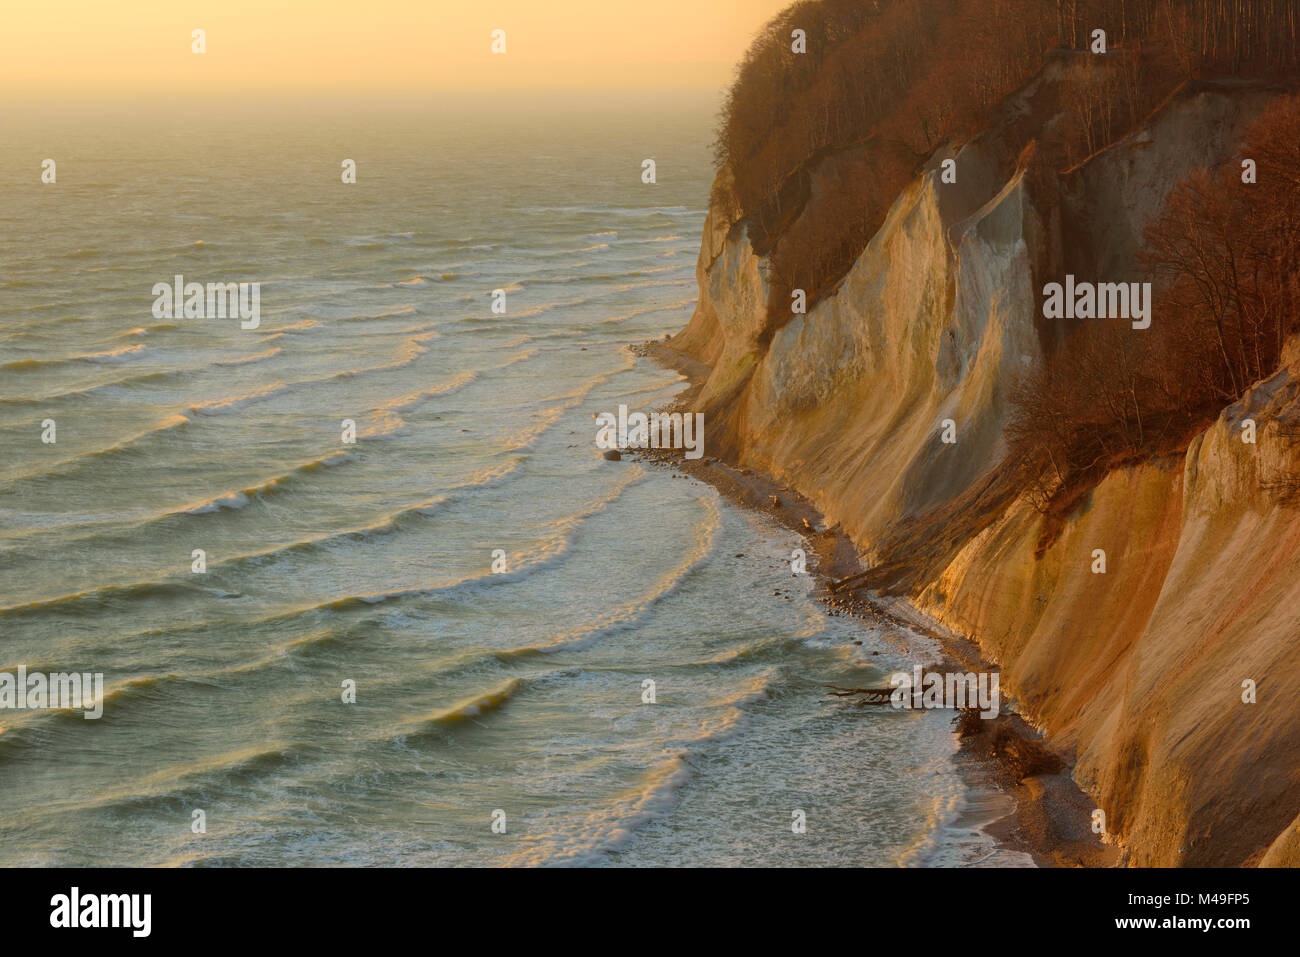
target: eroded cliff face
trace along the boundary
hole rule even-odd
[[[705,410],[710,450],[781,477],[847,530],[869,566],[913,537],[921,573],[907,587],[917,606],[948,627],[977,640],[1023,708],[1056,746],[1076,758],[1075,778],[1106,812],[1108,831],[1133,865],[1299,864],[1300,737],[1300,528],[1289,482],[1300,475],[1300,357],[1232,406],[1180,456],[1112,473],[1074,510],[1045,551],[1039,548],[1044,520],[1021,490],[1001,484],[1011,387],[1022,370],[1042,361],[1041,277],[1066,265],[1105,281],[1133,280],[1142,227],[1178,180],[1198,166],[1214,167],[1235,158],[1242,131],[1271,95],[1250,87],[1199,87],[1180,90],[1137,132],[1067,172],[1045,174],[1018,157],[1027,141],[1052,134],[1051,66],[956,155],[957,184],[942,181],[942,152],[896,200],[885,222],[833,294],[766,334],[769,268],[729,204],[725,170],[705,230],[698,269],[700,301],[689,326],[669,343],[711,367],[695,408]],[[816,169],[805,216],[835,200]],[[1257,442],[1242,442],[1242,421],[1257,421]],[[956,424],[956,444],[939,440],[944,419]],[[1092,571],[1094,549],[1106,551],[1106,574]],[[1246,680],[1256,682],[1256,704],[1241,701]]]
[[[1295,840],[1300,712],[1294,705],[1300,681],[1300,533],[1296,513],[1271,486],[1298,474],[1299,364],[1261,384],[1195,440],[1184,458],[1112,473],[1094,490],[1041,559],[1034,556],[1042,518],[1020,501],[967,545],[916,602],[954,630],[977,637],[986,656],[1002,665],[1004,685],[1056,744],[1076,753],[1075,779],[1107,813],[1107,829],[1124,844],[1131,864],[1160,866],[1259,863],[1300,864]],[[1241,422],[1250,417],[1260,424],[1257,445],[1243,443]],[[1106,574],[1092,573],[1094,548],[1106,550]],[[1243,682],[1256,682],[1256,704],[1243,702]]]

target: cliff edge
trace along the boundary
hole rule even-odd
[[[843,278],[801,312],[772,321],[773,260],[755,249],[754,227],[732,195],[733,170],[721,168],[697,262],[699,303],[687,327],[667,343],[707,369],[691,408],[705,412],[710,450],[727,460],[767,472],[805,495],[853,540],[880,591],[902,595],[935,620],[978,643],[1024,714],[1074,768],[1074,778],[1106,814],[1106,833],[1129,865],[1300,865],[1300,640],[1300,532],[1292,476],[1300,476],[1300,346],[1290,341],[1281,366],[1178,448],[1114,467],[1058,514],[1046,514],[1007,460],[1014,383],[1042,364],[1069,324],[1042,319],[1043,282],[1066,271],[1116,282],[1134,280],[1144,226],[1161,212],[1173,188],[1193,171],[1237,161],[1245,129],[1279,93],[1261,84],[1188,81],[1127,135],[1064,171],[1034,157],[1062,122],[1061,76],[1070,58],[1058,55],[959,148],[939,147],[893,201],[881,225]],[[807,166],[804,202],[791,222],[823,216],[844,197],[838,185],[868,146],[828,150]],[[1246,420],[1254,420],[1255,442],[1243,441]],[[1153,323],[1177,321],[1157,309]]]

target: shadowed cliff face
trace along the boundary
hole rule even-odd
[[[1067,172],[1055,172],[1049,151],[1025,147],[1050,142],[1059,119],[1058,63],[1053,63],[1005,105],[986,130],[955,154],[940,152],[896,199],[883,225],[832,294],[775,327],[768,319],[769,262],[756,255],[728,197],[726,169],[719,177],[697,268],[701,298],[690,324],[670,344],[711,367],[695,408],[705,410],[710,447],[726,457],[771,472],[809,497],[852,536],[867,562],[889,568],[888,581],[941,623],[977,639],[1025,710],[1064,751],[1077,753],[1076,778],[1106,812],[1108,830],[1134,864],[1300,864],[1294,832],[1300,798],[1295,746],[1300,740],[1300,641],[1300,527],[1285,476],[1300,476],[1300,361],[1289,365],[1232,406],[1181,455],[1110,473],[1070,515],[1045,552],[1037,550],[1045,521],[1011,477],[1002,436],[1016,376],[1044,360],[1044,347],[1064,331],[1040,317],[1043,277],[1069,269],[1092,281],[1136,281],[1142,228],[1185,174],[1234,160],[1244,128],[1270,100],[1270,92],[1247,85],[1190,85],[1180,90],[1137,131]],[[835,191],[843,155],[815,165],[802,218],[853,200]],[[1246,417],[1259,424],[1256,445],[1240,441]],[[1242,703],[1242,682],[1257,681],[1257,704]],[[956,159],[957,183],[943,182],[942,162]],[[1094,549],[1107,553],[1106,574],[1092,572]],[[945,419],[955,426],[956,443],[940,441]]]

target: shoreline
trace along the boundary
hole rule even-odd
[[[1072,763],[1039,742],[1040,736],[1021,715],[1008,708],[1004,697],[1001,715],[953,730],[959,740],[953,763],[967,790],[968,803],[944,829],[967,829],[984,833],[995,843],[995,853],[970,864],[979,864],[1004,851],[1027,854],[1037,867],[1115,867],[1121,855],[1118,848],[1102,843],[1087,825],[1095,802],[1072,780]],[[866,595],[854,587],[834,594],[828,586],[863,570],[855,547],[838,525],[828,529],[819,510],[801,494],[766,474],[706,455],[692,461],[673,449],[632,449],[622,453],[639,461],[672,467],[711,486],[731,502],[765,515],[802,536],[816,558],[808,572],[817,584],[811,595],[829,608],[828,614],[850,616],[883,628],[916,632],[939,643],[944,657],[935,667],[971,671],[999,671],[997,666],[984,661],[975,642],[935,624],[905,601]],[[631,346],[633,353],[683,375],[688,387],[674,398],[672,407],[684,410],[701,390],[708,366],[658,340]]]

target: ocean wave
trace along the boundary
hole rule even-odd
[[[190,374],[193,370],[174,370],[130,375],[109,382],[38,396],[27,396],[0,399],[0,405],[14,405],[29,406],[42,405],[71,398],[90,395],[118,387],[160,381],[177,374]]]
[[[405,520],[434,516],[467,493],[500,485],[517,477],[527,457],[518,455],[505,462],[473,473],[464,481],[434,496],[397,510],[368,525],[332,532],[313,538],[277,545],[261,551],[234,556],[209,564],[210,569],[247,562],[256,562],[282,553],[321,547],[348,540],[361,540],[395,531]],[[223,511],[237,511],[291,485],[298,477],[347,462],[353,458],[352,450],[341,450],[308,460],[288,470],[242,489],[220,492],[196,502],[153,514],[141,520],[128,522],[125,526],[133,534],[140,534],[159,523],[179,517],[209,515]],[[90,534],[73,539],[69,544],[98,537],[101,533],[98,529]],[[101,526],[118,526],[121,522],[105,522]],[[40,532],[48,532],[51,528],[43,527]]]
[[[159,771],[134,779],[130,785],[96,792],[73,802],[70,808],[66,805],[50,809],[48,813],[65,813],[69,811],[111,813],[158,813],[162,808],[185,815],[188,808],[198,805],[210,806],[233,789],[247,787],[268,776],[305,763],[320,753],[319,746],[298,743],[280,742],[254,746],[168,766]]]
[[[325,377],[291,382],[278,381],[252,391],[209,399],[195,403],[156,426],[106,448],[81,454],[73,459],[89,458],[121,451],[149,435],[186,424],[192,417],[222,415],[240,411],[249,405],[282,395],[299,387],[348,378],[373,372],[389,371],[409,364],[428,350],[424,343],[438,336],[435,331],[426,331],[407,340],[393,362],[371,367],[348,370]],[[44,396],[39,399],[4,399],[2,403],[28,405],[90,394],[118,386],[158,380],[171,376],[192,374],[193,370],[181,369],[129,377],[116,381]],[[278,346],[249,356],[212,362],[218,366],[234,366],[265,360],[281,352],[283,348]],[[468,382],[462,374],[450,384],[426,391],[427,396],[438,395],[461,387]],[[382,434],[389,430],[380,428],[374,434]],[[380,407],[376,412],[385,413],[387,407]],[[404,398],[415,398],[419,393]]]
[[[503,448],[516,451],[528,449],[560,420],[567,411],[577,404],[577,399],[530,414],[531,423],[516,430],[503,437],[501,444]]]
[[[604,324],[618,323],[642,316],[684,308],[688,306],[692,306],[697,302],[697,298],[693,296],[667,304],[645,308],[606,318],[600,321]]]
[[[219,415],[238,411],[250,404],[268,399],[287,391],[289,387],[283,382],[276,382],[251,392],[229,396],[198,403],[190,407],[187,412],[193,415]]]
[[[614,376],[625,373],[635,367],[636,359],[627,352],[625,365],[621,368],[609,370],[597,374],[569,392],[539,400],[545,402],[563,400],[560,404],[533,413],[535,421],[505,436],[502,445],[514,451],[529,450],[533,444],[561,420],[565,413],[579,405],[597,386],[606,382]]]
[[[696,280],[693,277],[679,280],[654,280],[643,282],[625,284],[616,288],[615,292],[620,293],[632,291],[638,289],[661,287],[686,286],[692,286],[696,284]]]
[[[570,409],[581,403],[597,386],[605,383],[614,377],[625,373],[635,368],[637,359],[631,352],[623,352],[624,364],[619,367],[603,371],[584,381],[575,388],[567,392],[547,397],[538,401],[547,402],[561,400],[566,400],[563,409]]]
[[[143,327],[137,327],[117,337],[124,338],[128,336],[145,335],[153,332],[172,331],[176,330],[180,328],[178,324],[170,322],[162,322]]]
[[[543,214],[574,214],[604,216],[613,216],[623,218],[643,218],[670,213],[692,214],[702,219],[704,213],[700,210],[683,205],[656,207],[626,207],[606,205],[569,205],[567,206],[541,206],[523,207],[524,212]]]
[[[246,492],[233,492],[214,497],[199,504],[182,510],[183,514],[194,515],[207,514],[219,511],[223,509],[235,510],[243,508],[251,502],[253,496],[259,491],[269,491],[275,485],[268,483],[268,485]]]
[[[605,509],[619,498],[627,488],[645,478],[645,471],[639,467],[629,470],[608,490],[607,494],[580,511],[543,526],[550,534],[530,547],[509,556],[507,565],[513,571],[495,574],[489,570],[460,579],[425,585],[413,585],[371,593],[346,595],[288,613],[289,617],[322,610],[341,611],[418,597],[453,596],[467,590],[520,582],[539,571],[552,566],[565,558],[575,543],[576,533],[587,520]]]
[[[371,523],[307,539],[274,546],[260,551],[230,557],[209,565],[209,571],[245,564],[258,565],[268,560],[292,553],[328,547],[349,541],[360,542],[399,531],[404,521],[436,515],[466,492],[480,490],[500,483],[502,479],[514,475],[524,458],[518,457],[508,462],[471,475],[468,480],[432,497],[394,511]],[[337,464],[351,455],[347,451],[307,462],[293,470],[246,489],[221,494],[185,508],[164,513],[148,520],[145,525],[176,515],[203,515],[226,509],[235,510],[243,508],[258,498],[282,488],[298,474]]]
[[[189,257],[201,254],[206,254],[211,247],[204,241],[200,239],[183,245],[178,247],[169,247],[177,250],[171,254],[171,258]]]
[[[468,696],[447,707],[421,717],[399,728],[389,739],[401,746],[409,747],[430,739],[439,739],[455,727],[499,711],[525,693],[582,674],[579,669],[565,668],[508,678],[486,690]]]
[[[652,396],[662,393],[666,393],[676,389],[689,380],[685,374],[678,374],[675,378],[668,381],[653,383],[641,388],[624,392],[621,397],[626,399],[635,396]],[[645,402],[646,406],[653,406],[654,402]]]
[[[445,727],[463,723],[500,709],[509,701],[528,679],[518,677],[509,679],[490,690],[476,694],[418,720],[409,730],[401,731],[396,736],[399,743],[405,744]]]
[[[515,455],[506,462],[486,467],[474,473],[464,481],[445,490],[444,497],[450,502],[463,493],[501,486],[506,480],[513,480],[519,476],[522,466],[528,459],[522,455]]]
[[[693,285],[696,281],[693,277],[673,281],[655,280],[627,283],[586,296],[548,303],[543,303],[520,310],[511,309],[506,316],[493,315],[489,316],[475,315],[463,317],[456,322],[463,323],[484,323],[499,322],[507,318],[515,320],[535,318],[557,310],[572,309],[592,305],[604,299],[638,289]]]
[[[298,322],[283,326],[277,327],[260,327],[263,332],[277,335],[305,333],[311,329],[316,328],[322,325],[321,321],[310,319],[306,319]]]
[[[79,453],[41,470],[16,477],[2,487],[12,489],[24,482],[45,478],[53,478],[84,467],[101,459],[133,451],[135,446],[142,441],[153,436],[189,425],[190,421],[184,414],[174,414],[154,425],[106,447]]]
[[[351,322],[358,321],[370,321],[414,314],[417,306],[411,305],[406,305],[386,310],[382,310],[378,312],[357,314],[345,317],[343,321]]]
[[[601,283],[624,280],[666,272],[691,272],[693,277],[694,263],[676,263],[663,266],[631,269],[617,272],[612,272],[585,274],[576,274],[526,279],[525,286],[568,285],[578,283]],[[575,264],[574,269],[587,263]]]
[[[531,349],[524,350],[512,356],[497,368],[504,368],[513,365],[517,363],[527,361],[537,356],[540,351],[539,347]]]
[[[39,599],[0,607],[0,616],[26,616],[48,612],[55,609],[74,614],[98,614],[110,607],[145,598],[171,599],[193,597],[200,594],[211,594],[210,590],[197,584],[175,581],[145,581],[94,587],[49,598]]]
[[[379,410],[368,413],[362,420],[366,423],[357,434],[357,439],[374,441],[392,439],[403,433],[406,423],[402,417],[394,412]]]
[[[1,740],[13,744],[18,736],[12,732],[30,729],[36,722],[73,718],[84,720],[84,711],[113,702],[119,702],[130,696],[135,689],[146,689],[154,687],[158,681],[158,675],[145,675],[125,680],[104,688],[98,700],[94,700],[93,687],[83,686],[81,690],[83,706],[46,707],[17,712],[15,722],[0,730],[6,732],[7,736]],[[26,674],[38,674],[79,673],[60,663],[38,664],[26,663]],[[4,670],[10,672],[17,670],[12,666]],[[179,677],[171,674],[171,678]]]
[[[353,454],[349,451],[336,451],[307,461],[261,482],[240,490],[221,493],[196,503],[163,513],[149,521],[153,522],[177,515],[197,515],[210,514],[224,509],[235,510],[243,508],[254,500],[281,489],[294,479],[322,468],[332,467],[350,459]]]
[[[390,514],[372,523],[326,534],[312,538],[275,546],[258,552],[235,556],[210,565],[210,570],[245,564],[257,566],[269,559],[279,558],[289,554],[325,548],[347,542],[363,542],[378,537],[392,534],[400,530],[401,519],[425,514],[423,509],[433,510],[446,500],[441,497],[436,497]]]
[[[410,365],[429,350],[425,343],[441,337],[436,330],[431,330],[408,338],[403,344],[394,360],[379,365],[346,370],[321,379],[311,381],[320,382],[344,379],[376,372],[390,371]]]
[[[50,468],[13,479],[6,488],[19,482],[58,474],[69,466],[76,466],[90,460],[128,450],[142,440],[157,433],[184,426],[195,419],[238,412],[250,405],[277,397],[302,386],[346,379],[366,374],[389,371],[410,365],[429,350],[425,343],[440,337],[434,329],[407,338],[394,361],[380,365],[348,370],[318,379],[301,380],[290,383],[279,381],[252,391],[198,402],[152,427],[108,447],[78,454]],[[397,411],[405,405],[412,405],[423,399],[456,391],[470,383],[475,373],[466,371],[441,386],[404,396],[370,411],[371,421],[358,432],[358,437],[372,440],[394,437],[406,424]],[[503,365],[509,365],[530,358],[537,350],[532,350],[513,357]],[[62,395],[84,394],[106,387],[102,385]],[[243,507],[234,499],[225,507]],[[150,373],[154,377],[177,374],[173,373]],[[269,358],[268,353],[260,353],[257,358]],[[21,400],[27,405],[32,400]]]
[[[683,561],[659,578],[648,593],[639,599],[600,615],[593,621],[581,627],[558,633],[550,641],[539,645],[523,646],[500,653],[503,658],[527,657],[535,655],[580,648],[633,626],[642,621],[659,602],[679,589],[713,552],[722,523],[721,510],[714,499],[702,498],[707,513],[695,530],[695,541]]]
[[[665,758],[656,766],[652,767],[638,786],[591,810],[576,824],[567,823],[545,831],[528,833],[517,838],[518,847],[505,861],[510,866],[568,865],[577,866],[593,864],[628,844],[638,827],[666,815],[676,803],[677,795],[692,778],[691,758],[708,747],[733,737],[745,720],[747,707],[767,696],[775,672],[768,670],[745,681],[733,695],[711,703],[695,722],[700,733],[653,743]]]
[[[20,371],[46,368],[72,362],[111,363],[122,362],[146,349],[142,343],[113,350],[67,356],[53,359],[24,359],[11,361],[0,365],[0,369]]]
[[[476,380],[478,373],[474,370],[464,370],[448,382],[433,388],[414,392],[407,395],[395,398],[378,407],[373,411],[380,412],[396,412],[407,411],[429,398],[443,396],[459,391]]]
[[[144,430],[103,449],[81,453],[73,458],[77,460],[91,459],[127,451],[141,441],[152,436],[184,427],[189,424],[189,420],[182,414],[173,414]]]
[[[282,347],[277,346],[259,353],[235,359],[214,361],[211,365],[218,366],[235,366],[253,363],[267,359],[279,354],[283,351]]]
[[[347,541],[362,541],[398,531],[404,520],[434,516],[466,493],[492,487],[516,476],[525,458],[520,455],[507,462],[473,473],[464,481],[435,496],[397,510],[370,524],[330,533],[314,538],[273,546],[264,550],[231,557],[209,564],[210,571],[247,563],[255,565],[284,554],[326,547]],[[241,490],[220,493],[190,505],[160,513],[129,527],[136,533],[161,521],[179,516],[209,515],[224,510],[239,510],[269,494],[283,489],[298,476],[340,464],[352,457],[349,450],[310,460],[288,471]],[[104,586],[49,601],[51,605],[68,598],[80,598],[121,586]],[[266,620],[277,620],[285,616],[277,614]],[[640,476],[630,473],[629,481]]]

